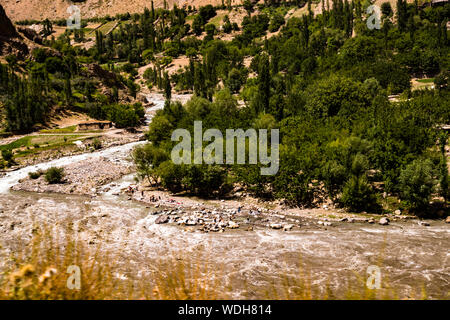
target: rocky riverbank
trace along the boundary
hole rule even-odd
[[[18,165],[11,168],[11,170],[16,170],[25,167],[66,157],[96,151],[92,145],[93,139],[87,139],[78,145],[75,144],[46,150],[30,156],[17,159],[19,163]],[[101,144],[101,149],[105,149],[130,143],[139,141],[141,137],[139,134],[125,134],[122,136],[116,136],[112,137],[104,136],[97,137]]]
[[[18,191],[25,191],[43,193],[58,193],[84,195],[89,195],[94,196],[97,192],[98,188],[110,182],[118,179],[132,171],[132,167],[106,159],[106,158],[91,159],[82,161],[68,165],[63,167],[65,175],[63,183],[57,184],[49,184],[45,179],[43,175],[36,179],[28,177],[19,181],[19,183],[13,186],[11,190]]]
[[[173,195],[167,192],[158,190],[151,190],[141,185],[131,185],[121,191],[130,199],[146,204],[155,209],[151,213],[158,216],[155,221],[156,224],[171,224],[189,228],[189,229],[201,232],[223,232],[233,229],[238,229],[250,232],[256,228],[264,228],[288,231],[299,229],[322,229],[335,228],[350,223],[368,225],[375,224],[388,227],[392,223],[396,224],[412,220],[420,226],[427,227],[440,221],[423,221],[414,216],[402,214],[400,210],[390,214],[381,215],[373,214],[352,214],[325,204],[321,208],[307,209],[289,208],[277,202],[261,202],[256,199],[247,196],[234,199],[209,200]],[[105,191],[109,190],[110,186],[106,186]]]

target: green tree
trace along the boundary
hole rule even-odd
[[[168,155],[164,150],[149,143],[143,146],[139,146],[134,149],[132,153],[132,157],[136,166],[138,177],[142,179],[146,178],[150,184],[157,181],[157,177],[156,170],[160,164],[168,159]]]
[[[343,189],[342,195],[340,199],[341,203],[347,208],[352,211],[360,212],[364,210],[368,211],[372,211],[376,210],[377,206],[375,193],[373,191],[365,176],[359,176],[353,175],[344,186]]]
[[[1,152],[2,157],[4,161],[6,161],[8,166],[12,166],[10,165],[14,164],[14,156],[12,151],[7,149],[3,149]]]
[[[258,84],[258,92],[256,108],[256,113],[263,112],[269,112],[270,100],[270,68],[269,59],[267,55],[263,54],[259,63]]]
[[[231,69],[225,82],[226,86],[230,89],[231,92],[235,93],[239,92],[239,91],[245,80],[241,74],[241,73],[238,68],[234,68],[232,69]]]
[[[210,23],[205,26],[206,36],[203,40],[207,42],[210,41],[214,39],[215,31],[216,33],[216,28],[214,24]]]
[[[404,32],[406,29],[408,18],[407,5],[407,1],[405,0],[397,0],[397,21],[398,27],[400,32]]]
[[[254,10],[254,6],[251,0],[244,0],[243,2],[243,6],[244,8],[247,12],[248,16],[251,16],[251,14]]]
[[[172,90],[170,78],[167,72],[165,72],[164,75],[164,81],[163,79],[164,87],[164,96],[166,100],[166,102],[168,102],[170,103],[172,92]]]
[[[441,158],[439,171],[440,185],[440,195],[445,199],[443,200],[448,201],[450,197],[449,176],[448,172],[449,170],[447,164],[447,160],[445,148],[448,137],[448,135],[445,131],[441,135],[440,140]]]
[[[66,76],[64,82],[64,93],[66,101],[66,103],[69,105],[71,103],[72,99],[72,90],[70,78],[69,76]]]
[[[198,15],[196,15],[193,21],[192,25],[192,29],[195,35],[200,36],[203,31],[203,23],[201,17]]]
[[[163,141],[171,137],[173,127],[172,125],[165,115],[161,113],[157,113],[153,119],[150,125],[149,130],[147,134],[148,140],[152,142],[156,145],[158,145]]]
[[[390,2],[383,2],[381,6],[381,11],[384,17],[389,17],[391,16],[393,12]]]
[[[433,176],[432,162],[428,159],[424,160],[418,159],[405,166],[407,167],[401,171],[399,179],[400,198],[405,201],[409,208],[419,214],[419,210],[422,210],[428,206],[435,183]]]

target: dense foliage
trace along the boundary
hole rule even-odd
[[[361,2],[333,1],[332,9],[314,17],[310,14],[288,20],[279,34],[268,39],[262,39],[269,26],[279,23],[284,24],[273,12],[250,15],[244,19],[241,35],[228,42],[212,39],[196,44],[195,48],[202,59],[191,58],[189,67],[171,78],[178,90],[193,90],[195,96],[185,107],[173,102],[157,113],[150,127],[148,137],[158,154],[166,154],[167,160],[152,164],[152,172],[156,181],[159,177],[163,186],[173,191],[185,190],[203,195],[212,195],[229,190],[230,183],[238,183],[260,196],[283,199],[293,205],[312,205],[328,198],[353,211],[378,211],[385,196],[394,195],[404,200],[403,205],[412,210],[421,210],[429,203],[431,195],[438,189],[448,189],[447,178],[438,178],[445,175],[447,167],[440,158],[435,146],[439,134],[438,125],[450,122],[450,114],[447,70],[449,51],[447,33],[443,26],[449,15],[449,6],[423,9],[401,1],[401,19],[406,20],[404,29],[392,19],[392,10],[384,4],[381,30],[370,30],[366,27]],[[175,165],[167,158],[175,143],[170,140],[173,129],[186,128],[193,134],[194,120],[203,120],[203,129],[216,128],[224,132],[228,128],[279,128],[281,133],[280,170],[275,176],[260,176],[259,165]],[[412,91],[410,78],[425,77],[445,78],[435,90]],[[247,69],[243,63],[244,56],[252,56],[251,66]],[[245,107],[238,107],[235,93],[245,102]],[[393,94],[402,94],[395,100],[387,98]],[[248,77],[253,72],[257,77]],[[149,76],[150,81],[158,78]]]
[[[440,125],[450,123],[449,91],[449,44],[446,26],[450,15],[450,4],[428,8],[398,0],[395,9],[385,2],[381,7],[380,29],[367,28],[368,17],[365,13],[370,1],[333,0],[320,2],[321,13],[314,15],[311,1],[293,1],[288,4],[275,0],[256,5],[251,1],[242,2],[246,13],[240,25],[232,21],[231,2],[227,3],[228,13],[219,18],[219,9],[210,5],[198,8],[150,8],[139,14],[105,17],[102,22],[118,21],[117,28],[106,33],[96,29],[94,46],[89,49],[69,45],[71,32],[67,32],[57,39],[46,37],[45,44],[53,50],[38,49],[33,52],[33,59],[18,66],[14,59],[8,59],[9,65],[0,67],[0,83],[9,131],[25,131],[43,121],[54,105],[80,109],[95,118],[112,120],[119,127],[136,126],[145,114],[140,103],[124,104],[120,99],[124,93],[135,99],[139,88],[136,82],[138,67],[148,65],[143,75],[146,87],[162,91],[167,99],[166,106],[155,115],[147,135],[151,145],[139,148],[133,154],[140,176],[175,192],[186,191],[208,197],[229,192],[232,185],[239,185],[261,197],[282,199],[291,205],[308,206],[329,199],[353,211],[377,211],[387,197],[399,197],[410,210],[422,210],[436,193],[448,200],[448,172],[445,152],[436,147],[438,139],[445,150],[448,136],[442,136]],[[195,120],[203,121],[203,129],[216,128],[224,132],[229,128],[280,129],[280,168],[275,176],[260,176],[260,165],[175,165],[169,158],[175,142],[170,139],[174,129],[183,128],[192,133]],[[109,81],[87,77],[86,64],[99,63],[104,70],[114,75]],[[193,92],[195,96],[184,106],[172,101],[172,90]],[[430,79],[435,85],[425,90],[415,90],[411,78]],[[188,59],[187,65],[169,73],[168,68],[179,57]],[[288,10],[306,5],[303,16],[286,16]],[[74,42],[85,42],[85,29],[73,33]],[[17,77],[17,68],[25,68],[27,76]],[[220,40],[230,33],[232,41]]]

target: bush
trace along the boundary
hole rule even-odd
[[[184,190],[200,196],[209,197],[225,193],[230,189],[226,182],[227,174],[225,170],[219,166],[215,165],[176,165],[170,159],[160,164],[157,170],[157,174],[161,179],[162,186],[173,192],[178,192]]]
[[[201,7],[200,7],[199,11],[199,15],[203,24],[203,25],[207,23],[206,22],[216,15],[216,10],[212,5],[208,4],[208,5]]]
[[[43,172],[39,170],[35,172],[29,172],[29,174],[28,174],[31,179],[37,179],[42,176]]]
[[[62,59],[57,57],[47,57],[45,61],[46,70],[50,73],[53,74],[57,72],[61,72],[62,73],[67,71],[65,66],[63,63]]]
[[[113,122],[117,128],[137,127],[141,122],[141,121],[145,116],[145,111],[141,103],[136,103],[132,105],[119,104],[115,104],[98,106],[89,110],[89,116],[100,119],[107,119]]]
[[[45,180],[50,184],[55,184],[62,183],[64,176],[64,169],[62,168],[52,167],[48,169],[45,174]]]
[[[418,159],[407,165],[406,168],[401,171],[399,179],[400,198],[405,201],[409,209],[416,211],[425,208],[429,203],[435,183],[433,176],[432,162],[429,159],[425,160]]]
[[[13,154],[11,150],[2,150],[1,154],[3,159],[5,159],[3,160],[9,163],[12,163],[13,161]]]
[[[175,165],[171,160],[167,160],[160,165],[157,170],[157,175],[161,178],[161,182],[162,186],[172,192],[178,192],[182,190],[182,178],[184,174],[184,170],[185,166],[183,165]]]
[[[347,174],[345,167],[334,160],[326,162],[322,169],[322,178],[326,189],[330,197],[334,199],[337,194],[341,191],[345,181]]]
[[[122,66],[121,70],[127,73],[131,73],[130,74],[135,70],[133,65],[131,63],[127,63]]]
[[[373,191],[365,176],[352,176],[346,183],[343,188],[343,192],[340,201],[346,208],[352,211],[359,212],[364,211],[374,211],[378,210],[378,205],[376,200],[376,196]]]
[[[280,14],[276,13],[272,18],[269,25],[269,30],[270,32],[274,32],[278,31],[281,26],[285,23],[284,17]]]
[[[226,188],[226,171],[219,166],[213,165],[188,165],[186,168],[186,172],[182,180],[184,186],[186,190],[194,194],[206,197],[210,197],[217,194],[221,194]]]
[[[102,144],[100,140],[96,138],[92,141],[92,145],[95,150],[98,150],[102,148]]]
[[[36,62],[41,63],[43,63],[46,59],[48,56],[48,51],[44,48],[37,48],[32,51],[32,55]]]
[[[228,75],[228,79],[225,80],[225,85],[229,88],[231,92],[235,93],[239,92],[240,88],[244,84],[246,79],[245,75],[241,74],[240,70],[235,68],[234,68],[232,69],[231,69]]]

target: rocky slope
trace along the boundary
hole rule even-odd
[[[126,1],[120,0],[78,0],[78,2],[74,2],[70,0],[0,0],[0,4],[5,8],[7,14],[13,21],[30,20],[42,20],[46,18],[53,19],[63,19],[68,18],[67,8],[74,3],[80,7],[82,18],[86,18],[99,17],[109,15],[113,16],[117,14],[129,12],[129,13],[142,12],[145,7],[151,8],[151,0],[130,0]],[[221,5],[223,0],[166,0],[167,5],[170,9],[175,3],[180,7],[191,5],[197,7],[209,4],[216,5]],[[396,4],[396,0],[375,0],[375,4],[379,6],[384,2],[390,2],[395,12]],[[154,4],[155,8],[163,7],[165,0],[154,0]],[[322,5],[313,5],[316,14],[320,13]],[[241,5],[243,0],[231,0],[233,5]],[[413,3],[415,0],[407,0],[408,3]],[[258,1],[263,4],[263,0]]]
[[[62,19],[68,17],[67,9],[71,4],[75,4],[80,7],[82,18],[88,18],[109,15],[113,16],[120,13],[127,13],[142,12],[145,7],[151,8],[151,0],[130,0],[126,1],[120,0],[86,0],[82,2],[75,2],[68,0],[0,0],[6,11],[13,21],[17,21],[29,19],[32,20],[41,20],[46,18],[53,19]],[[166,0],[169,9],[176,3],[179,7],[191,5],[196,7],[208,4],[218,5],[222,3],[222,0],[196,0],[192,1],[180,0]],[[156,8],[164,6],[164,0],[154,0],[154,5]],[[232,0],[232,3],[241,4],[241,0]]]
[[[16,29],[8,17],[4,9],[0,3],[0,56],[4,56],[8,55],[13,54],[21,58],[28,54],[29,50],[27,45],[23,42],[23,38],[19,35]]]
[[[17,37],[18,35],[16,30],[12,23],[6,14],[6,13],[4,9],[1,4],[0,7],[0,35],[4,37]]]

